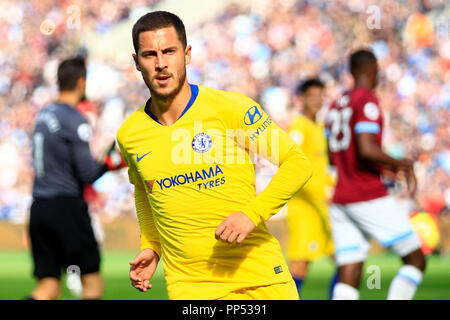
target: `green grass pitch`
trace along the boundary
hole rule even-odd
[[[137,253],[130,251],[114,251],[108,250],[103,252],[102,259],[102,272],[105,282],[104,299],[133,300],[147,299],[152,300],[164,300],[168,298],[166,292],[162,266],[160,264],[152,280],[153,288],[146,293],[142,293],[132,288],[128,276],[129,262]],[[34,286],[35,281],[32,275],[32,266],[30,253],[26,251],[0,251],[0,300],[16,300],[27,296]],[[400,261],[395,255],[389,254],[371,255],[364,266],[360,290],[362,299],[385,299],[390,282],[401,265]],[[416,294],[415,299],[450,299],[450,259],[443,259],[436,255],[428,257],[428,265],[423,282]],[[327,299],[329,281],[334,271],[334,267],[332,261],[328,259],[323,259],[312,264],[310,269],[309,276],[304,285],[301,299],[307,300],[314,299],[319,300]],[[373,269],[380,270],[380,288],[369,289],[367,283],[374,274]],[[61,299],[69,300],[76,299],[65,286]]]

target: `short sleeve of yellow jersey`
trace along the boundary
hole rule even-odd
[[[240,146],[251,152],[255,152],[280,167],[267,187],[253,200],[242,211],[257,225],[261,222],[268,220],[271,216],[278,212],[282,207],[310,178],[312,174],[312,169],[311,164],[301,149],[290,136],[275,123],[270,118],[264,111],[259,104],[244,95],[236,94],[236,101],[229,111],[230,113],[228,125],[235,129],[245,132],[245,139],[237,139]]]
[[[130,159],[128,154],[121,143],[118,136],[118,144],[128,168],[128,174],[130,182],[135,187],[134,192],[135,203],[137,215],[141,232],[140,237],[141,246],[139,250],[143,250],[149,248],[156,252],[160,258],[161,256],[161,247],[158,232],[154,223],[153,216],[144,185],[133,163]]]

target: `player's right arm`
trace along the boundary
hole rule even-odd
[[[126,149],[121,142],[119,135],[118,138],[118,144],[124,159],[128,167],[129,180],[135,187],[134,191],[135,205],[141,233],[140,238],[141,243],[140,248],[141,252],[130,263],[130,278],[134,287],[144,292],[151,287],[150,282],[152,276],[155,271],[161,255],[161,248],[159,235],[154,222],[150,204],[147,197],[144,185],[133,162],[126,151]]]
[[[135,178],[134,173],[131,173],[129,168],[130,181],[134,180],[135,189],[134,193],[136,210],[141,232],[140,237],[141,244],[140,248],[140,252],[130,263],[130,271],[129,275],[133,286],[137,289],[144,292],[152,287],[150,281],[155,271],[161,255],[161,248],[158,233],[154,223],[153,217],[144,186],[143,186],[140,178]]]

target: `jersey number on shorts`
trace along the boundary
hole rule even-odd
[[[341,109],[332,109],[329,114],[327,119],[330,125],[329,147],[331,152],[337,152],[345,150],[349,147],[351,140],[351,129],[349,124],[351,117],[353,113],[353,109],[349,107],[346,107]]]
[[[45,175],[44,168],[44,161],[43,156],[44,158],[44,136],[42,133],[38,132],[33,135],[33,143],[34,161],[35,173],[37,177],[41,178]]]

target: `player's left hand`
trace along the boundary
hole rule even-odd
[[[403,165],[398,169],[403,172],[406,178],[407,185],[408,191],[409,196],[412,198],[414,197],[417,189],[417,181],[414,170],[414,161],[407,159],[403,160],[402,159]]]
[[[235,242],[241,244],[247,236],[255,227],[255,225],[251,219],[247,215],[242,212],[237,212],[231,214],[220,223],[215,232],[216,239],[231,243]]]
[[[382,169],[382,176],[391,180],[397,180],[397,171],[395,167],[385,165]]]
[[[415,175],[413,167],[410,167],[406,173],[406,175],[408,190],[409,196],[413,199],[415,195],[417,190],[417,179]]]

